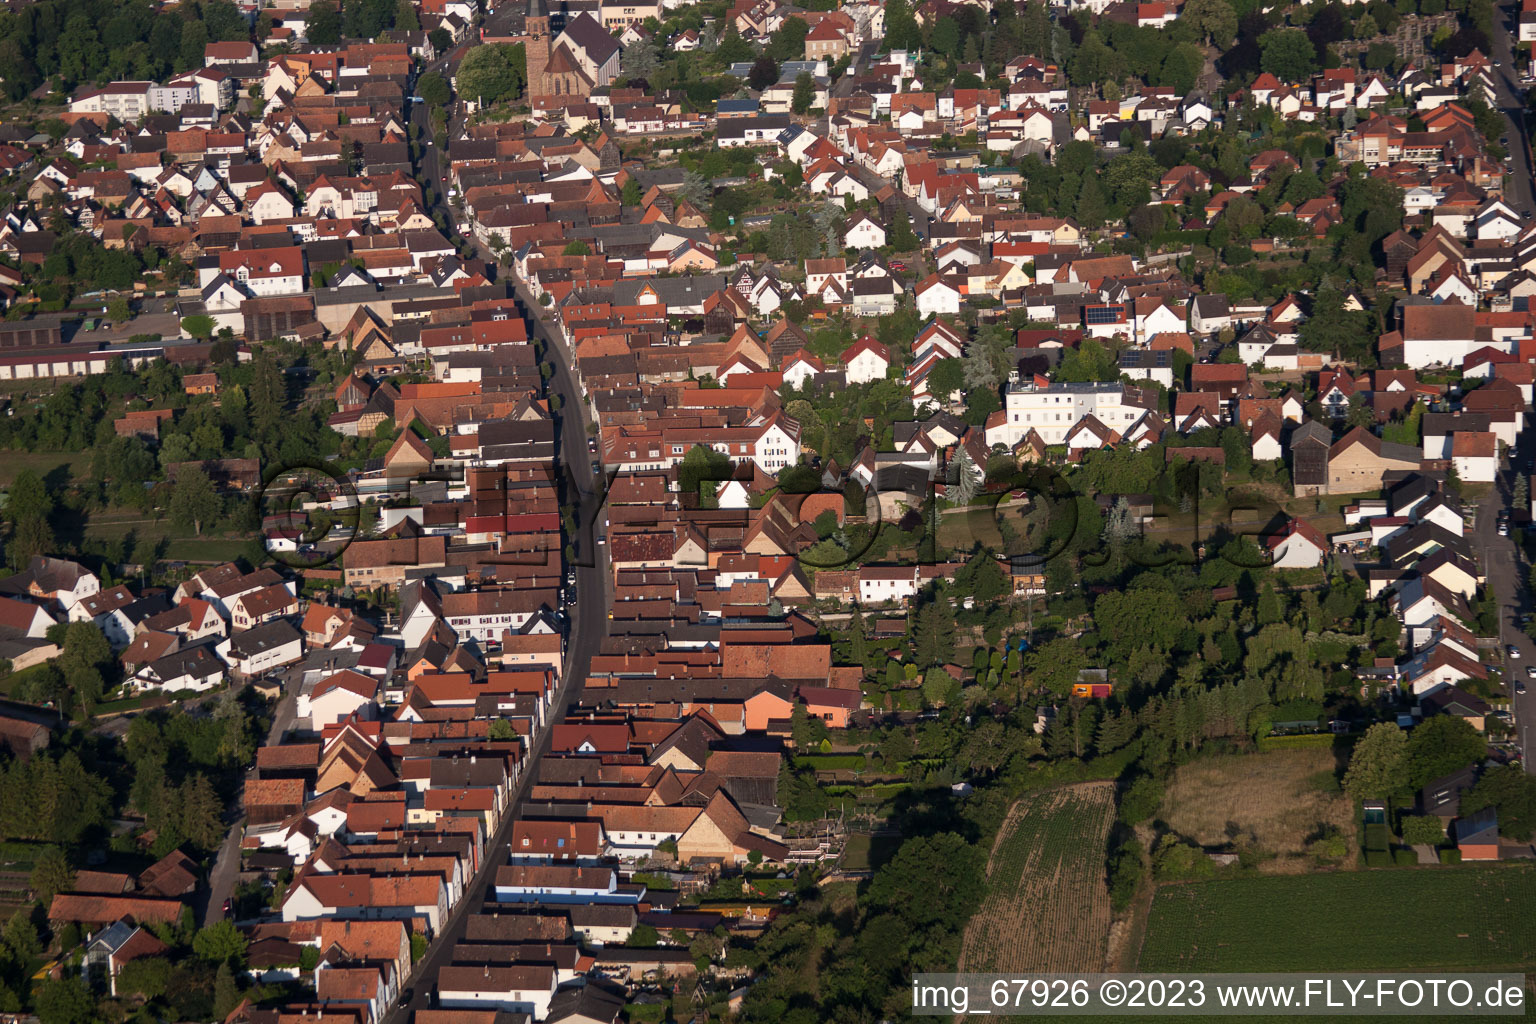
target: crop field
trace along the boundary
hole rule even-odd
[[[1160,887],[1155,895],[1139,960],[1141,971],[1227,971],[1528,969],[1536,965],[1536,864],[1504,864],[1245,878]]]
[[[1098,971],[1104,969],[1112,911],[1105,882],[1105,843],[1115,815],[1114,783],[1099,782],[1059,788],[1025,796],[1011,809],[993,846],[988,863],[989,895],[966,929],[961,957],[962,971]]]

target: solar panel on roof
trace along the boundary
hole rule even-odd
[[[1120,306],[1099,306],[1097,307],[1086,307],[1085,312],[1085,320],[1088,325],[1101,325],[1117,323],[1121,320],[1122,310]]]

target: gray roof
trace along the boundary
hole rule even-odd
[[[605,63],[620,50],[620,45],[591,14],[583,12],[566,23],[562,35],[582,49],[590,59],[599,66]]]

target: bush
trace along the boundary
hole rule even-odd
[[[1215,865],[1199,847],[1182,841],[1175,835],[1169,834],[1162,838],[1153,855],[1153,874],[1158,881],[1186,881],[1210,878],[1215,876]]]
[[[1382,850],[1367,850],[1364,855],[1365,864],[1369,867],[1384,867],[1391,865],[1391,858],[1389,852]]]
[[[1392,852],[1394,861],[1398,866],[1412,866],[1418,864],[1418,858],[1416,852],[1409,848],[1398,848]]]
[[[1441,864],[1451,865],[1461,863],[1462,858],[1461,851],[1456,848],[1448,848],[1439,850],[1439,858]]]
[[[1152,817],[1161,805],[1164,795],[1164,788],[1160,780],[1153,776],[1143,775],[1138,777],[1124,792],[1120,799],[1119,820],[1128,825],[1136,825]]]
[[[1108,877],[1112,906],[1118,911],[1127,908],[1134,898],[1145,872],[1142,857],[1142,847],[1136,840],[1130,840],[1114,854],[1109,864]]]

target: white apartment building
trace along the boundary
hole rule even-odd
[[[1001,444],[1011,449],[1033,429],[1046,444],[1063,444],[1071,428],[1086,416],[1093,415],[1107,428],[1122,433],[1147,411],[1121,383],[1052,383],[1046,384],[1010,381],[1004,393],[1004,422],[988,424],[985,440],[989,446]]]

